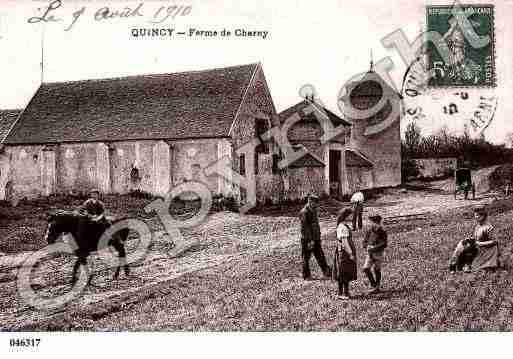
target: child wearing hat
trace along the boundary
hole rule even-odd
[[[367,277],[372,287],[370,293],[375,293],[379,292],[381,284],[382,274],[381,269],[384,255],[384,251],[387,246],[387,234],[381,224],[383,218],[379,215],[371,215],[369,218],[372,224],[366,229],[363,242],[363,247],[366,251],[366,256],[363,270]]]

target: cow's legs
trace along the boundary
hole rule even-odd
[[[126,251],[124,243],[121,240],[117,239],[115,240],[114,240],[112,244],[115,249],[118,253],[118,265],[116,269],[116,271],[114,275],[114,279],[118,279],[121,267],[122,265],[126,276],[130,276],[130,270],[129,266],[126,261]]]
[[[76,283],[78,279],[77,274],[80,267],[80,266],[84,266],[84,268],[86,271],[86,273],[88,273],[87,268],[87,257],[85,256],[80,256],[78,257],[73,269],[72,282],[74,284]],[[91,281],[90,277],[88,280],[88,284],[90,284],[90,279]]]

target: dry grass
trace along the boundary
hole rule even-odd
[[[316,280],[307,283],[300,278],[301,261],[298,244],[274,250],[270,253],[243,255],[237,260],[185,275],[142,290],[121,299],[73,310],[45,322],[43,318],[37,323],[19,329],[66,330],[245,330],[253,331],[294,330],[321,330],[382,331],[425,330],[434,331],[513,330],[513,280],[511,262],[513,224],[511,220],[513,201],[496,201],[490,206],[491,216],[507,267],[497,272],[450,275],[447,270],[448,258],[457,241],[472,230],[473,223],[467,208],[389,225],[390,239],[384,272],[384,292],[371,296],[364,294],[368,288],[361,271],[359,280],[352,285],[353,299],[344,303],[336,299],[336,285],[333,281]],[[325,250],[329,257],[333,248],[332,242],[326,241]],[[317,265],[312,261],[315,276],[321,277]],[[364,255],[360,249],[358,258],[360,267]],[[355,241],[360,244],[361,238],[358,234]],[[241,230],[238,235],[244,235],[245,231]]]

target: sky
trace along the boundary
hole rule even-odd
[[[117,77],[153,73],[166,73],[205,69],[261,62],[276,108],[280,111],[298,102],[300,88],[307,84],[314,85],[318,98],[330,109],[340,115],[337,101],[341,89],[350,78],[369,69],[371,50],[376,63],[389,55],[394,65],[390,73],[392,83],[400,90],[406,66],[397,50],[385,48],[380,39],[400,28],[411,41],[424,29],[426,0],[368,0],[364,1],[326,0],[319,2],[296,0],[267,0],[249,1],[227,0],[190,0],[104,1],[100,0],[62,1],[61,6],[50,13],[61,21],[29,23],[30,18],[43,16],[39,9],[46,9],[52,1],[44,0],[0,0],[0,44],[2,51],[0,58],[0,108],[24,108],[41,83],[40,61],[44,58],[44,81],[48,82]],[[496,60],[498,87],[493,90],[475,90],[474,95],[493,93],[497,98],[498,105],[492,122],[486,131],[486,138],[494,142],[502,142],[506,133],[513,130],[513,70],[513,29],[507,25],[513,23],[513,0],[481,0],[477,3],[493,3],[496,7]],[[266,39],[245,37],[135,38],[130,34],[133,28],[172,28],[176,31],[239,29],[270,32]],[[135,9],[141,4],[140,17],[94,20],[96,10],[107,6],[110,10]],[[191,8],[189,14],[168,19],[158,25],[150,22],[159,8],[166,9],[174,5]],[[83,8],[84,12],[69,31],[65,31],[73,18],[73,13]],[[444,118],[435,123],[435,127],[446,125]],[[449,2],[429,1],[436,4],[450,4]],[[438,94],[437,98],[443,98],[445,94]]]

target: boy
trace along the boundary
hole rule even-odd
[[[89,219],[95,222],[98,222],[105,219],[105,208],[103,203],[99,199],[100,192],[96,189],[90,190],[90,198],[85,201],[79,208],[79,212],[88,215]]]
[[[372,287],[370,294],[373,294],[379,292],[381,283],[382,275],[381,270],[385,248],[387,247],[387,234],[381,225],[382,217],[379,215],[371,215],[369,218],[372,224],[366,229],[363,242],[363,247],[366,251],[366,256],[363,270],[367,277]]]

